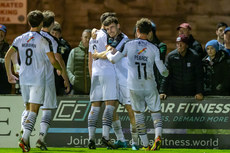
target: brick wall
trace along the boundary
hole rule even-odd
[[[144,16],[154,21],[157,26],[157,34],[160,39],[168,45],[168,51],[175,49],[175,39],[177,34],[176,27],[183,22],[189,22],[192,27],[192,33],[197,40],[201,42],[203,47],[207,41],[216,38],[215,32],[216,24],[221,21],[223,21],[230,25],[230,8],[229,10],[230,0],[28,0],[28,12],[35,9],[44,10],[52,10],[56,15],[56,20],[61,23],[63,30],[63,37],[70,43],[72,47],[76,47],[80,40],[82,29],[100,27],[99,19],[101,14],[106,11],[112,11],[117,13],[121,26],[123,32],[127,34],[131,38],[133,38],[133,28],[137,20]],[[16,36],[29,30],[28,25],[7,25],[8,29],[8,34],[7,38],[10,44]]]

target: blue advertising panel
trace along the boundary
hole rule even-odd
[[[230,136],[230,97],[207,97],[202,101],[197,101],[192,97],[170,97],[166,100],[162,101],[161,108],[162,106],[163,132],[162,148],[209,148],[230,149],[230,144],[228,143]],[[87,147],[88,143],[88,114],[90,110],[89,96],[78,96],[74,97],[58,97],[58,108],[53,111],[53,120],[47,136],[47,140],[48,146],[59,147]],[[117,110],[121,121],[125,137],[130,145],[131,141],[131,134],[129,128],[129,119],[128,114],[124,107],[120,105]],[[148,130],[149,138],[152,144],[154,141],[154,133],[153,122],[150,114],[146,108],[145,119]],[[101,147],[102,119],[103,107],[99,116],[97,129],[96,130],[96,142],[99,148]],[[111,132],[111,140],[115,142],[115,136],[112,129]]]

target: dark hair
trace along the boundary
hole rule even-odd
[[[27,16],[28,21],[32,28],[33,27],[38,27],[40,25],[44,18],[42,12],[38,10],[34,10],[34,11],[29,12]]]
[[[217,30],[221,27],[225,26],[225,28],[229,26],[224,22],[219,22],[216,27],[216,31]]]
[[[106,18],[103,23],[104,26],[108,26],[113,23],[118,24],[119,22],[118,23],[118,18],[116,17],[110,16]]]
[[[54,21],[55,14],[51,11],[48,10],[43,12],[44,19],[43,23],[43,27],[50,27],[50,26]]]
[[[104,21],[107,17],[111,16],[115,17],[116,15],[116,13],[112,12],[107,12],[103,13],[100,17],[100,21],[102,25]]]
[[[61,33],[62,32],[61,27],[61,25],[56,21],[55,20],[54,25],[52,29],[53,31],[57,31]]]
[[[146,18],[141,18],[143,19],[138,20],[136,24],[136,27],[139,29],[140,33],[148,34],[151,30],[152,28],[151,21],[150,20]]]

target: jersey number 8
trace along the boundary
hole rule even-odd
[[[32,57],[33,53],[32,48],[31,50],[30,48],[26,50],[26,59],[25,64],[29,66],[30,64],[31,66],[32,61]]]

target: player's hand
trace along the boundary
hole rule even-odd
[[[93,59],[96,59],[94,60],[98,59],[98,51],[95,49],[93,54],[92,55]]]
[[[57,70],[56,71],[58,76],[61,76],[62,72],[63,71]]]
[[[8,82],[12,84],[15,84],[18,79],[17,77],[12,74],[8,76]]]
[[[199,93],[195,95],[195,99],[198,100],[203,100],[203,98],[204,98],[202,93]]]
[[[96,39],[97,35],[97,33],[98,29],[94,28],[93,29],[91,33],[91,37],[92,39]]]
[[[113,55],[117,52],[116,48],[112,48],[111,51],[111,52]]]
[[[165,100],[167,97],[167,95],[165,94],[160,94],[160,98],[161,100]]]
[[[69,81],[64,81],[64,85],[66,89],[65,90],[66,93],[69,93],[70,91],[70,85]]]
[[[14,64],[13,66],[15,74],[19,75],[20,67],[20,65],[18,64]]]

